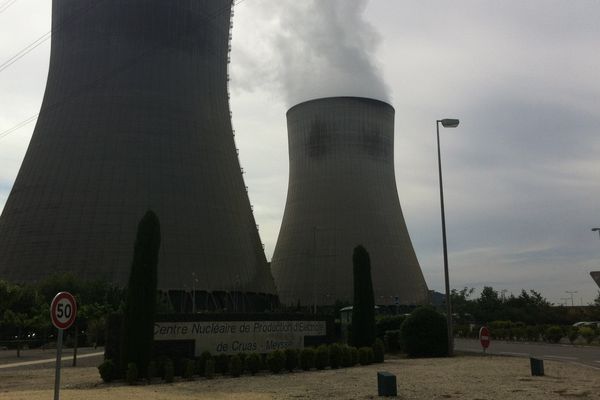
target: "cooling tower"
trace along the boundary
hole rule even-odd
[[[228,102],[228,60],[232,0],[53,0],[53,31],[49,73],[41,112],[22,165],[0,219],[0,278],[19,282],[34,282],[52,273],[70,272],[83,279],[103,279],[125,285],[129,274],[138,221],[148,209],[154,210],[160,219],[162,238],[159,260],[159,288],[164,290],[231,291],[274,294],[275,290],[246,191],[235,146]]]
[[[394,109],[388,104],[373,99],[349,97],[335,97],[308,101],[292,107],[287,113],[289,144],[289,184],[285,211],[271,266],[281,302],[287,304],[316,305],[331,305],[337,300],[352,301],[353,294],[352,257],[354,246],[361,244],[369,251],[371,258],[371,270],[376,304],[418,304],[427,302],[428,290],[409,237],[398,198],[394,169]]]

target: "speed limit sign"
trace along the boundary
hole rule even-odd
[[[51,304],[50,310],[52,322],[55,327],[61,330],[67,330],[74,322],[76,317],[77,309],[75,298],[68,292],[59,292],[54,298]]]

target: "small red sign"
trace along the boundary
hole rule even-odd
[[[479,338],[481,345],[484,349],[488,348],[490,344],[490,333],[489,329],[485,326],[481,326],[479,333]]]
[[[77,312],[77,305],[74,296],[67,292],[59,292],[54,298],[51,304],[50,311],[52,323],[57,328],[63,330],[67,329],[74,323]]]

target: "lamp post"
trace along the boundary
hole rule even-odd
[[[447,246],[445,220],[444,202],[442,176],[440,147],[439,130],[439,124],[446,128],[456,128],[459,124],[459,119],[444,119],[436,121],[437,140],[438,162],[439,175],[440,195],[442,229],[443,248],[444,268],[445,281],[446,299],[447,334],[448,346],[448,355],[453,356],[453,343],[452,320],[452,311],[450,293],[448,266]]]

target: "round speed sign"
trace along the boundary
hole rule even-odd
[[[50,311],[52,323],[57,328],[63,330],[67,329],[74,323],[77,312],[77,305],[74,296],[67,292],[59,292],[54,298],[51,304]]]

